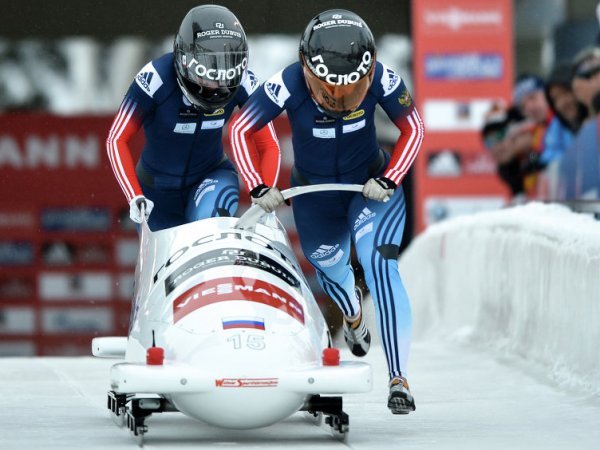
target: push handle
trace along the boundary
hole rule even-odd
[[[332,191],[339,191],[362,192],[364,186],[360,184],[347,184],[329,183],[327,184],[321,184],[293,187],[280,192],[285,200],[301,195],[309,193]],[[234,228],[245,229],[253,227],[256,223],[266,212],[259,206],[254,204],[239,218]]]

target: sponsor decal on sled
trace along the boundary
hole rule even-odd
[[[174,322],[177,322],[192,312],[198,309],[208,305],[225,301],[249,301],[263,304],[278,309],[304,324],[304,313],[303,306],[295,299],[282,289],[265,281],[240,277],[230,277],[210,280],[193,287],[186,291],[173,302],[173,308]]]
[[[275,260],[265,255],[244,249],[233,248],[229,248],[218,249],[207,252],[190,259],[186,264],[171,273],[165,280],[165,294],[168,295],[172,292],[182,283],[186,280],[195,275],[210,268],[228,266],[245,266],[250,267],[268,272],[276,276],[284,281],[291,286],[296,287],[300,286],[299,280],[288,270],[282,265]]]
[[[220,379],[215,379],[215,386],[222,388],[250,388],[273,387],[278,387],[278,378],[222,378]]]

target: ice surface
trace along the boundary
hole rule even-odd
[[[221,430],[190,419],[179,413],[154,414],[147,422],[149,426],[145,449],[221,449],[226,448],[249,449],[328,449],[349,447],[356,450],[401,449],[597,449],[600,441],[600,404],[589,398],[563,392],[539,382],[526,371],[510,362],[503,362],[468,346],[434,340],[420,342],[413,346],[410,383],[418,405],[416,412],[407,416],[393,416],[386,408],[387,385],[384,356],[379,346],[373,346],[367,360],[373,365],[375,386],[372,393],[345,396],[345,410],[350,416],[350,433],[345,444],[334,440],[327,429],[311,424],[299,413],[280,423],[263,429],[247,431]],[[106,408],[109,366],[115,361],[89,358],[13,358],[0,360],[0,399],[0,449],[133,449],[136,445],[129,432],[114,425]],[[343,359],[351,358],[348,352],[342,351]]]

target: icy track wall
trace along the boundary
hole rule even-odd
[[[400,270],[410,296],[413,309],[415,338],[436,336],[457,341],[467,341],[487,350],[493,349],[503,356],[521,357],[559,385],[596,394],[600,393],[600,224],[591,217],[573,213],[559,205],[533,204],[451,220],[431,227],[414,241],[401,259]]]

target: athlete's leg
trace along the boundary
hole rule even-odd
[[[239,183],[237,173],[233,170],[229,168],[220,168],[209,173],[188,195],[185,215],[188,222],[199,220],[212,217],[234,216],[237,210],[239,197]]]
[[[296,227],[304,255],[316,270],[319,283],[328,296],[332,298],[346,317],[356,317],[360,311],[360,306],[354,291],[355,284],[353,271],[350,262],[350,233],[347,226],[346,211],[340,204],[340,197],[335,195],[321,194],[308,194],[294,198],[292,203]]]
[[[411,311],[408,297],[400,277],[397,259],[405,221],[405,207],[402,189],[398,188],[388,203],[366,200],[360,195],[356,195],[350,205],[348,218],[359,261],[365,272],[365,279],[374,301],[378,329],[387,359],[390,377],[406,376],[407,361],[410,345],[412,326]]]

